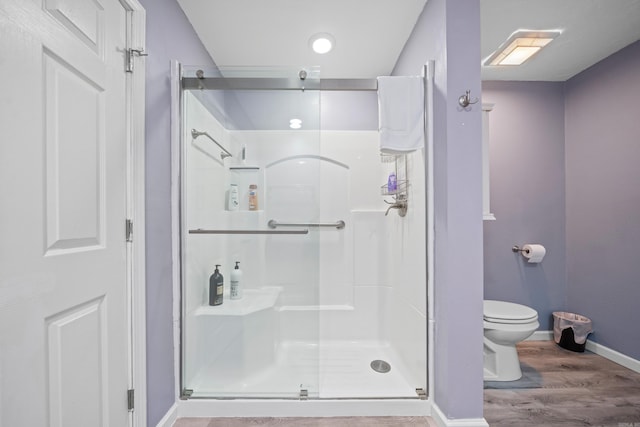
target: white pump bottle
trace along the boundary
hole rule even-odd
[[[242,290],[241,286],[242,272],[239,268],[239,261],[236,261],[235,268],[231,271],[230,276],[230,299],[237,300],[242,298]]]

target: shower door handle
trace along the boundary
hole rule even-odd
[[[250,230],[216,229],[193,229],[189,230],[189,234],[242,234],[244,235],[249,234],[258,235],[262,234],[267,235],[274,235],[297,234],[308,234],[309,230],[305,229],[301,230],[290,230],[286,231],[268,230]]]

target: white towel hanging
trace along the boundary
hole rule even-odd
[[[378,98],[379,116],[380,150],[386,153],[401,154],[424,148],[424,85],[422,77],[412,76],[384,76],[378,78]]]

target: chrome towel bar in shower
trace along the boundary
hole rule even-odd
[[[273,220],[269,220],[268,225],[270,228],[283,227],[334,227],[337,229],[341,229],[345,228],[345,223],[342,219],[334,223],[280,223],[272,219]]]
[[[223,160],[227,157],[232,157],[232,154],[227,150],[211,136],[205,131],[197,131],[196,129],[192,129],[191,132],[192,138],[195,139],[203,135],[207,137],[217,145],[222,151],[220,154],[221,159]]]

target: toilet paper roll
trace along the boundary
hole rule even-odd
[[[522,249],[522,253],[525,258],[527,258],[529,263],[540,263],[546,254],[546,250],[544,246],[539,244],[525,244]]]

